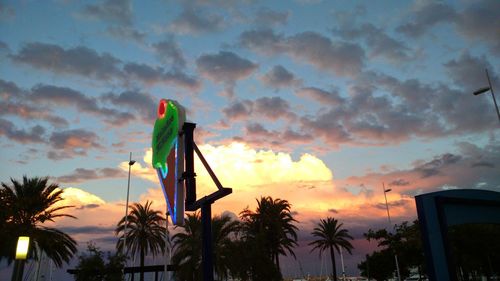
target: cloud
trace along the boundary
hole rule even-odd
[[[156,118],[156,103],[150,95],[136,91],[126,91],[119,94],[109,93],[102,95],[100,99],[111,103],[122,108],[125,107],[136,112],[140,119],[142,119],[144,123],[149,123],[153,122]]]
[[[104,200],[97,196],[81,189],[73,187],[67,187],[63,188],[63,192],[61,196],[64,199],[56,204],[63,206],[63,205],[67,205],[82,209],[90,205],[95,205],[100,206],[106,203]]]
[[[152,45],[157,54],[160,59],[165,63],[170,64],[176,67],[182,68],[186,66],[186,61],[183,54],[181,49],[177,42],[171,37],[166,40],[161,41]]]
[[[103,168],[93,169],[77,168],[71,173],[67,175],[57,177],[57,181],[63,183],[78,183],[85,182],[89,180],[101,179],[106,178],[118,178],[125,177],[126,173],[119,169],[115,168]]]
[[[98,5],[86,5],[83,10],[81,14],[90,18],[119,24],[128,25],[132,23],[132,5],[131,1],[127,0],[106,0]]]
[[[276,34],[270,29],[244,31],[240,36],[240,45],[266,55],[277,55],[283,53],[287,54],[297,61],[303,62],[312,65],[320,70],[325,70],[340,76],[352,76],[359,73],[363,69],[365,55],[363,49],[359,46],[355,44],[342,41],[334,41],[316,32],[304,32],[288,37],[282,35]]]
[[[486,57],[475,57],[464,51],[459,58],[448,61],[444,65],[451,79],[453,80],[454,84],[471,93],[477,89],[488,85],[487,76],[486,78],[485,68],[489,69],[491,77],[495,78],[494,68],[491,65]]]
[[[382,29],[371,24],[367,23],[360,26],[361,27],[342,26],[341,28],[333,30],[333,33],[340,36],[345,40],[362,39],[369,50],[369,56],[374,57],[384,57],[393,62],[401,62],[411,58],[410,53],[411,50],[404,42],[391,37]]]
[[[412,20],[397,27],[397,31],[402,33],[409,37],[418,37],[422,35],[434,26],[440,23],[447,22],[452,22],[456,17],[456,12],[454,8],[443,2],[426,1],[422,1],[415,4],[413,9],[411,18]]]
[[[244,120],[248,118],[251,114],[253,110],[253,102],[249,100],[245,100],[241,101],[236,101],[226,107],[222,109],[222,111],[226,118],[232,121],[240,120]]]
[[[481,1],[468,2],[466,7],[457,17],[456,22],[457,30],[467,38],[474,42],[486,42],[493,54],[500,56],[500,43],[498,39],[500,36],[500,30],[497,28],[500,24],[500,2],[493,0],[483,0]]]
[[[258,66],[252,62],[235,54],[236,53],[225,51],[221,51],[217,54],[205,54],[199,57],[196,61],[198,71],[204,76],[217,83],[224,83],[226,86],[226,90],[231,97],[233,94],[233,88],[236,81],[243,79],[251,75]]]
[[[285,37],[281,34],[276,34],[273,30],[269,29],[259,29],[255,30],[244,31],[240,36],[239,39],[239,44],[244,47],[255,51],[262,54],[270,56],[278,54],[286,50]]]
[[[443,168],[448,165],[454,164],[460,161],[461,157],[456,155],[450,154],[446,154],[439,156],[430,161],[417,166],[415,169],[420,173],[421,173],[422,178],[425,178],[434,176],[438,175]]]
[[[66,130],[57,132],[53,132],[48,142],[55,151],[49,151],[48,156],[50,159],[57,160],[65,158],[71,158],[77,155],[87,155],[87,151],[93,149],[99,149],[103,147],[99,143],[99,137],[93,132],[82,129],[74,129],[70,130]]]
[[[275,65],[269,72],[262,76],[261,80],[262,80],[264,84],[277,89],[282,88],[293,87],[301,84],[301,80],[297,79],[294,74],[289,71],[280,65]]]
[[[290,120],[296,118],[296,114],[292,112],[289,102],[279,97],[262,97],[253,101],[247,100],[236,101],[221,110],[227,119],[232,121],[245,120],[251,117],[259,119],[263,119],[275,121],[281,118]]]
[[[99,54],[94,50],[83,46],[67,49],[66,50],[57,45],[41,43],[29,43],[24,45],[20,51],[16,54],[10,56],[14,61],[27,64],[35,68],[52,71],[61,74],[72,74],[81,75],[90,78],[101,80],[108,80],[115,77],[120,76],[120,71],[117,66],[121,61],[107,53]]]
[[[286,128],[282,130],[269,130],[259,123],[251,122],[244,127],[244,133],[242,137],[233,137],[234,140],[246,143],[256,147],[265,147],[285,151],[290,150],[290,146],[298,144],[302,144],[311,143],[314,139],[310,134],[295,131],[290,128]]]
[[[26,103],[26,92],[20,89],[15,83],[6,81],[0,79],[0,96],[3,101],[0,105],[0,116],[7,115],[11,115],[30,121],[37,121],[42,120],[48,122],[56,127],[64,127],[68,125],[68,122],[63,118],[54,115],[50,113],[50,110],[39,105],[31,105]]]
[[[170,23],[170,30],[177,33],[184,34],[198,34],[219,31],[224,25],[224,21],[223,17],[215,14],[211,14],[204,10],[196,10],[190,7],[186,7],[179,16]]]
[[[266,8],[262,8],[257,11],[255,18],[255,23],[258,25],[266,27],[270,26],[285,25],[287,22],[290,15],[290,13],[288,12],[284,12],[274,11],[270,9]]]
[[[100,107],[97,102],[96,98],[89,97],[75,90],[65,87],[60,87],[56,86],[39,84],[32,88],[30,97],[31,101],[52,106],[54,105],[67,106],[74,106],[78,111],[87,113],[101,118],[106,122],[113,125],[122,124],[134,120],[134,116],[127,112],[120,111],[110,108]]]
[[[13,123],[8,120],[2,119],[0,117],[0,136],[3,136],[9,139],[23,144],[32,143],[44,143],[46,139],[42,138],[45,133],[45,129],[41,126],[37,125],[33,127],[28,130],[21,129],[17,129]]]
[[[125,26],[109,26],[107,30],[109,34],[117,38],[126,39],[124,40],[129,40],[129,39],[139,43],[143,43],[145,39],[146,35],[147,34],[131,27]]]
[[[342,105],[345,101],[340,95],[337,90],[333,90],[329,92],[315,87],[305,87],[296,91],[297,96],[308,98],[313,100],[323,105],[334,106]]]
[[[263,116],[271,120],[276,120],[280,118],[293,119],[296,115],[290,110],[290,106],[288,102],[280,97],[263,97],[255,100],[254,105],[254,110],[257,116]]]

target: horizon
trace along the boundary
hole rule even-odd
[[[136,162],[131,168],[130,203],[152,200],[154,209],[166,210],[165,200],[152,163],[151,141],[158,101],[171,98],[185,107],[187,120],[196,124],[195,141],[223,185],[233,189],[233,193],[212,205],[213,215],[227,213],[236,217],[245,208],[255,209],[257,197],[268,196],[289,200],[299,229],[299,245],[296,249],[297,259],[282,257],[284,277],[296,277],[301,265],[303,272],[320,273],[318,252],[310,253],[311,231],[320,218],[336,217],[355,238],[353,255],[344,255],[348,275],[360,275],[356,265],[377,246],[364,239],[363,232],[388,227],[383,185],[392,191],[386,193],[392,224],[416,220],[415,195],[450,189],[481,189],[500,192],[500,126],[490,92],[475,96],[473,92],[488,85],[485,69],[489,72],[492,88],[500,94],[500,1],[419,1],[343,2],[314,0],[276,1],[180,1],[152,2],[103,0],[86,2],[53,0],[48,2],[28,1],[0,1],[0,147],[4,164],[0,172],[0,181],[9,184],[11,178],[47,176],[65,190],[65,204],[74,205],[70,212],[79,219],[62,218],[48,225],[64,230],[77,240],[79,251],[70,265],[56,271],[56,277],[72,280],[64,271],[74,267],[77,257],[91,240],[104,251],[115,249],[114,227],[125,211],[129,153]],[[196,159],[198,198],[216,189],[200,162]],[[11,268],[4,261],[0,265],[0,279],[10,277]]]

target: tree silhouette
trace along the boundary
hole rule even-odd
[[[188,214],[183,227],[185,231],[175,234],[172,239],[175,246],[175,251],[172,259],[173,263],[179,265],[179,270],[174,274],[182,280],[192,281],[201,279],[201,220],[199,212],[192,214]],[[231,265],[233,260],[237,257],[238,253],[234,251],[234,240],[236,233],[239,229],[239,222],[226,215],[214,216],[212,219],[212,237],[214,270],[219,278],[227,278],[229,274],[232,270]]]
[[[60,211],[74,206],[67,206],[61,205],[63,191],[56,183],[48,184],[48,177],[36,177],[30,178],[23,176],[22,182],[11,178],[11,184],[1,183],[0,195],[2,211],[0,217],[0,245],[2,257],[6,257],[10,263],[13,259],[18,236],[24,235],[30,237],[31,243],[29,256],[37,258],[43,251],[58,267],[62,266],[63,262],[68,263],[76,252],[76,244],[75,240],[65,233],[54,228],[42,226],[45,221],[53,221],[57,218],[64,217],[76,218],[70,214],[62,213]]]
[[[275,199],[269,197],[261,197],[257,202],[258,205],[255,212],[246,209],[240,213],[241,220],[242,218],[245,235],[249,236],[248,238],[263,244],[263,249],[267,250],[270,258],[276,266],[280,273],[279,255],[287,255],[287,253],[295,257],[293,249],[297,244],[297,232],[298,228],[293,224],[297,221],[293,217],[291,210],[291,206],[287,200]]]
[[[332,268],[332,276],[335,281],[337,280],[337,276],[335,258],[334,249],[339,253],[341,249],[345,249],[350,255],[353,248],[352,244],[348,240],[354,239],[349,235],[348,230],[342,228],[343,224],[338,222],[336,219],[329,217],[325,220],[321,218],[318,226],[313,229],[312,235],[318,239],[313,241],[308,244],[314,246],[311,251],[318,249],[321,256],[322,251],[329,250],[331,256]]]
[[[121,235],[117,243],[117,250],[123,253],[124,243],[124,239],[126,235],[126,255],[130,250],[133,257],[139,254],[140,260],[140,266],[142,270],[144,267],[144,259],[146,254],[150,253],[154,256],[165,253],[165,239],[166,235],[165,218],[162,216],[160,211],[150,209],[152,202],[147,201],[144,206],[139,203],[135,203],[131,206],[131,210],[127,217],[128,221],[127,229],[127,233],[125,233],[125,227],[126,217],[124,216],[119,222],[115,231],[117,235]],[[141,269],[140,280],[144,281],[144,273]]]

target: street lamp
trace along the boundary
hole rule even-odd
[[[489,74],[487,69],[485,69],[486,74],[489,86],[490,87],[484,87],[477,90],[473,92],[473,95],[479,95],[484,93],[488,91],[491,91],[492,96],[496,110],[499,121],[500,121],[500,113],[496,100],[493,89],[490,79]]]
[[[131,166],[137,161],[133,160],[132,159],[132,152],[130,152],[130,158],[128,163],[129,167],[128,174],[127,195],[126,201],[125,216],[124,238],[124,247],[127,247],[126,241],[128,232],[127,233],[128,221],[128,214],[129,196],[130,182]],[[126,253],[127,255],[128,253],[128,247]]]
[[[14,268],[11,281],[18,281],[22,280],[24,271],[24,263],[27,257],[28,252],[29,248],[30,238],[27,236],[19,236],[16,251],[15,261]]]
[[[387,193],[393,190],[391,189],[387,189],[386,190],[385,185],[383,182],[383,190],[386,206],[387,213],[389,225],[390,226],[392,227],[388,204],[386,193]],[[396,266],[397,274],[398,281],[401,281],[400,274],[398,259],[396,251],[395,251],[394,255],[395,261]]]

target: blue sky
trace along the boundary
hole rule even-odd
[[[23,176],[49,176],[64,188],[73,187],[72,203],[78,207],[79,220],[57,222],[57,226],[71,228],[82,248],[93,237],[101,237],[103,249],[111,247],[112,229],[123,209],[129,151],[138,162],[132,169],[131,201],[155,200],[159,209],[165,206],[149,160],[151,137],[157,103],[161,98],[174,99],[186,107],[188,120],[197,123],[196,140],[223,181],[231,183],[234,190],[232,197],[219,201],[216,211],[238,213],[247,206],[253,207],[258,196],[269,195],[289,200],[295,208],[301,231],[301,248],[297,250],[307,272],[317,272],[317,255],[310,255],[306,246],[310,231],[319,218],[336,216],[357,235],[358,250],[347,260],[349,272],[356,274],[356,265],[369,249],[360,238],[364,230],[385,224],[381,183],[391,186],[396,222],[416,218],[413,195],[450,188],[477,188],[500,191],[500,165],[499,124],[490,93],[473,97],[472,91],[487,85],[485,69],[489,71],[494,89],[499,89],[500,35],[500,2],[496,1],[231,1],[53,1],[0,1],[0,149],[4,164],[0,172],[2,183]],[[86,216],[113,213],[95,225]],[[288,274],[293,275],[296,261],[286,259]],[[91,226],[101,227],[98,233],[87,232]]]

